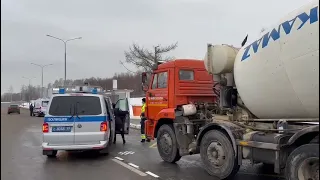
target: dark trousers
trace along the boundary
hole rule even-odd
[[[120,133],[123,141],[125,141],[124,132],[122,130]],[[114,144],[116,142],[116,138],[117,134],[115,134],[113,142]]]
[[[115,126],[116,132],[117,132],[119,133],[119,131],[122,138],[124,144],[125,143],[124,130],[124,124],[116,124],[116,128]],[[115,134],[113,142],[114,144],[116,142],[116,138],[117,134]]]
[[[34,115],[33,114],[33,109],[30,109],[30,116]]]
[[[142,117],[140,122],[141,128],[140,127],[141,131],[141,138],[144,139],[145,139],[145,124],[146,118],[144,117]]]

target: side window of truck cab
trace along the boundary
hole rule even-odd
[[[158,89],[167,88],[168,80],[168,73],[166,72],[160,72],[156,74],[155,73],[152,83],[152,87],[150,88],[154,89]]]
[[[158,83],[157,78],[158,77],[157,74],[154,74],[153,81],[152,80],[152,85],[151,89],[156,89],[157,87],[157,81]]]
[[[188,81],[193,81],[194,79],[194,71],[192,70],[180,69],[179,72],[179,80]]]

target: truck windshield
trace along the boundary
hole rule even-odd
[[[74,109],[78,110],[77,111],[76,114],[79,115],[97,115],[101,114],[102,110],[101,109],[100,99],[99,97],[91,96],[55,96],[57,97],[53,97],[50,107],[49,111],[49,115],[60,116],[72,116],[74,113]]]

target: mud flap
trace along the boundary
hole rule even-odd
[[[43,150],[43,155],[52,155],[50,156],[55,155],[55,151],[53,150]]]

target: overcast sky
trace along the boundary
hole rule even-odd
[[[191,0],[1,0],[1,94],[7,91],[12,84],[15,92],[20,90],[21,85],[28,84],[28,80],[21,77],[36,77],[30,82],[34,85],[41,85],[41,72],[39,67],[30,65],[31,62],[41,64],[55,64],[52,66],[45,68],[44,79],[45,84],[64,77],[64,47],[62,42],[45,36],[48,34],[65,39],[81,36],[84,39],[68,42],[67,50],[67,79],[95,77],[108,77],[117,72],[127,71],[120,65],[119,60],[124,60],[124,51],[134,42],[150,48],[154,45],[161,44],[165,45],[176,41],[180,42],[178,48],[170,54],[178,58],[193,58],[202,59],[205,53],[207,43],[220,44],[231,44],[235,46],[240,46],[242,40],[249,32],[249,40],[258,36],[262,27],[268,27],[276,22],[283,16],[304,4],[306,0]]]

